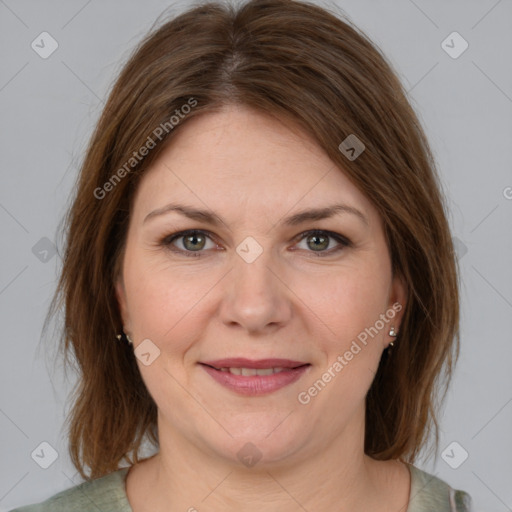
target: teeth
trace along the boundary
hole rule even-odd
[[[249,376],[259,375],[261,376],[270,375],[281,372],[285,370],[285,368],[279,367],[274,368],[257,369],[251,368],[221,368],[221,371],[225,372],[229,372],[234,375]]]

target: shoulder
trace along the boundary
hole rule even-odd
[[[449,484],[435,476],[424,471],[408,463],[411,474],[411,485],[409,505],[406,512],[428,512],[434,510],[438,512],[473,512],[472,501],[469,494],[461,490],[453,489]]]
[[[126,495],[125,486],[125,479],[129,468],[124,468],[107,475],[93,480],[86,481],[76,486],[63,491],[55,495],[40,503],[29,505],[15,509],[9,512],[97,512],[100,510],[103,512],[132,512]]]

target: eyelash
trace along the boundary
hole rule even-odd
[[[340,245],[327,251],[307,251],[318,257],[326,257],[338,252],[347,247],[351,247],[352,243],[349,239],[337,233],[329,231],[316,229],[317,230],[310,230],[302,233],[296,237],[298,243],[299,243],[310,235],[322,235],[333,239],[340,244]],[[196,251],[188,251],[176,248],[172,249],[170,247],[175,240],[185,237],[185,236],[199,234],[205,236],[215,243],[215,242],[212,238],[212,234],[207,231],[195,229],[182,231],[166,236],[160,240],[159,245],[166,247],[172,252],[185,255],[187,257],[200,257],[204,250]]]

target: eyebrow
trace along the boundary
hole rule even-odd
[[[287,226],[295,226],[303,223],[307,221],[315,221],[330,218],[336,215],[345,213],[352,214],[358,218],[369,227],[368,219],[361,211],[354,207],[343,204],[336,204],[327,207],[305,210],[285,218],[282,223]],[[203,222],[208,223],[217,227],[225,223],[220,216],[210,211],[196,208],[183,204],[171,203],[149,213],[144,219],[143,224],[153,218],[172,212],[177,212],[190,219]]]

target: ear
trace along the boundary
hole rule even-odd
[[[121,317],[123,325],[123,329],[126,334],[131,333],[131,325],[130,316],[128,310],[126,292],[122,275],[119,275],[114,284],[115,289],[115,293],[118,304]]]
[[[391,309],[395,311],[395,316],[390,322],[390,326],[393,326],[396,332],[399,332],[401,323],[407,302],[408,291],[408,287],[404,278],[399,272],[396,271],[392,281],[388,306]]]

